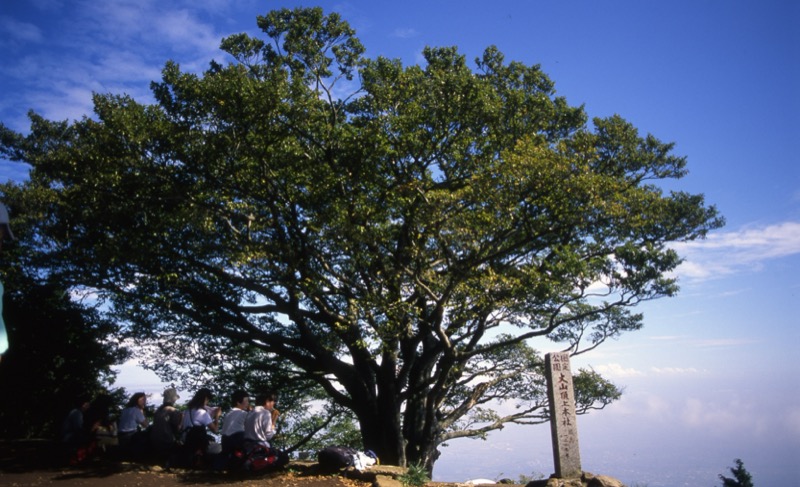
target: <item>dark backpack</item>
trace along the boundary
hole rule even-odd
[[[190,451],[204,454],[209,444],[209,440],[205,426],[193,426],[185,431],[185,437],[183,442],[186,449]]]
[[[185,450],[202,455],[204,455],[210,441],[206,430],[206,426],[202,425],[196,424],[194,418],[194,410],[189,410],[184,414],[188,414],[191,426],[185,429],[182,442]]]
[[[319,451],[317,455],[320,467],[325,470],[335,471],[344,468],[354,466],[354,455],[357,455],[358,451],[352,448],[343,446],[330,446]]]
[[[243,449],[234,451],[234,456],[237,457],[237,461],[244,470],[252,472],[266,471],[279,468],[287,464],[289,460],[289,456],[284,452],[258,444],[253,444],[248,442]]]

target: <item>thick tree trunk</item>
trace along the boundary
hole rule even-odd
[[[429,407],[427,398],[421,394],[410,399],[406,405],[403,429],[405,441],[405,452],[408,464],[422,466],[428,471],[429,475],[432,474],[433,466],[438,457],[437,442],[438,423],[434,411]]]
[[[438,444],[439,425],[435,405],[439,403],[427,396],[432,393],[424,383],[423,377],[430,377],[433,367],[433,361],[421,364],[414,376],[417,380],[413,385],[404,384],[404,379],[397,376],[398,365],[394,355],[388,353],[382,357],[381,365],[377,377],[371,376],[366,382],[375,386],[365,386],[362,391],[375,391],[375,395],[364,401],[356,412],[359,421],[364,447],[375,452],[383,464],[403,466],[416,465],[424,467],[430,474],[439,455],[437,448]],[[403,387],[417,391],[409,397],[403,398]],[[363,377],[371,372],[371,368],[365,367]]]
[[[404,466],[406,465],[406,458],[403,446],[404,442],[401,426],[401,418],[399,412],[399,405],[390,398],[380,399],[371,407],[366,407],[356,412],[361,430],[361,434],[365,449],[371,450],[376,453],[382,464]]]

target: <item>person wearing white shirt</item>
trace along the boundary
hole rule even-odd
[[[280,413],[275,407],[277,397],[275,393],[270,390],[257,396],[255,410],[248,414],[245,421],[245,437],[244,448],[246,455],[245,465],[249,464],[251,469],[257,470],[281,468],[289,462],[289,455],[285,452],[272,447],[271,443],[276,433],[276,421]]]
[[[146,445],[146,437],[142,431],[148,426],[148,421],[144,414],[147,400],[146,395],[142,392],[136,392],[130,399],[122,411],[118,424],[118,443],[123,452],[134,455],[139,455],[143,453]]]
[[[184,433],[184,447],[194,454],[198,452],[202,454],[209,453],[220,453],[219,444],[210,442],[206,432],[206,428],[214,433],[219,433],[219,426],[220,408],[213,408],[208,405],[209,401],[213,398],[213,394],[208,388],[201,388],[196,392],[194,396],[187,405],[187,409],[183,416],[182,429]]]
[[[241,455],[235,457],[234,453],[238,450],[243,451],[244,437],[245,421],[250,409],[250,400],[249,396],[245,391],[237,390],[231,396],[232,409],[224,415],[221,430],[221,453],[214,461],[213,469],[218,470],[241,466],[235,460],[241,458]]]
[[[129,400],[122,412],[119,421],[118,430],[121,435],[126,434],[132,435],[138,431],[141,426],[142,430],[148,426],[148,421],[143,413],[146,406],[146,395],[142,392],[137,392]]]
[[[280,412],[274,407],[277,398],[275,393],[270,391],[257,396],[256,407],[247,417],[245,421],[245,440],[256,443],[268,448],[270,447],[270,442],[276,433],[275,422]]]
[[[234,450],[241,447],[244,440],[245,428],[245,421],[249,413],[250,405],[249,395],[245,391],[237,390],[231,395],[232,409],[224,416],[221,434],[222,436],[222,448],[223,454],[230,453]]]

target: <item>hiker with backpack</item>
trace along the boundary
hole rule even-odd
[[[182,436],[184,459],[192,466],[198,466],[204,462],[206,455],[218,454],[221,449],[218,443],[213,442],[213,438],[209,437],[207,430],[218,434],[219,428],[220,408],[213,408],[209,406],[209,401],[213,398],[213,394],[208,388],[200,388],[187,405],[187,410],[183,413],[182,430]]]
[[[159,458],[165,460],[169,459],[175,447],[176,441],[180,434],[183,415],[180,411],[175,408],[175,403],[180,397],[175,388],[167,388],[163,394],[163,403],[155,412],[152,426],[150,428],[150,443],[153,453]]]

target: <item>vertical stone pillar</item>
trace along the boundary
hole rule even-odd
[[[568,353],[562,352],[545,354],[545,365],[550,413],[550,421],[555,469],[555,476],[559,478],[578,478],[582,475],[577,428],[574,391]]]

